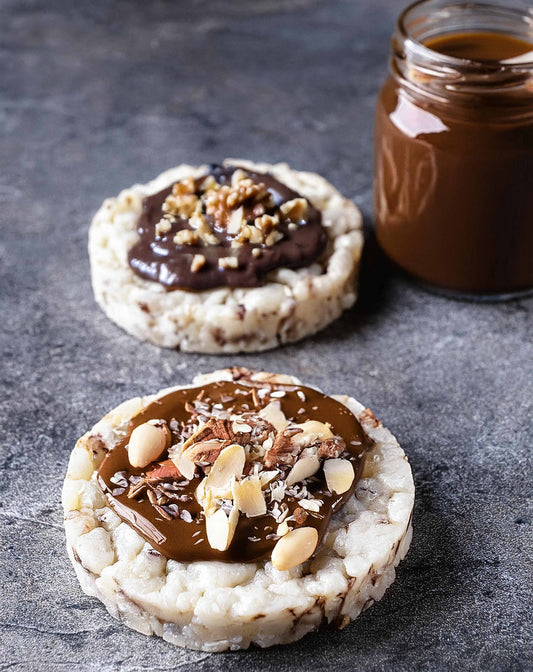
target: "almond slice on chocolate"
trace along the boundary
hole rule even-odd
[[[281,409],[281,405],[279,401],[271,401],[268,405],[261,409],[259,413],[260,417],[270,423],[278,432],[282,432],[286,428],[289,423],[286,417]]]
[[[180,449],[174,452],[170,456],[170,458],[174,464],[179,470],[187,480],[192,480],[194,476],[196,471],[196,467],[195,463],[188,458],[184,453],[183,446]]]
[[[348,460],[339,458],[325,460],[323,468],[328,489],[335,494],[341,494],[349,490],[354,480],[355,475],[352,463]]]
[[[206,513],[205,519],[207,536],[209,544],[214,550],[225,551],[229,548],[233,538],[239,517],[239,512],[234,506],[228,515],[222,508],[217,509],[214,513]]]
[[[312,527],[302,527],[293,530],[285,534],[277,543],[272,552],[272,563],[275,568],[280,571],[284,571],[292,568],[304,562],[311,557],[315,550],[318,542],[318,533],[316,529]]]
[[[232,478],[241,478],[246,460],[246,456],[244,448],[236,443],[222,450],[212,466],[206,481],[206,489],[226,488],[230,483]]]
[[[293,441],[297,446],[308,446],[318,442],[330,439],[334,436],[330,428],[324,423],[315,420],[312,420],[296,425],[301,431],[300,433],[294,436]]]
[[[292,468],[288,475],[286,481],[288,487],[307,478],[315,474],[320,469],[320,461],[316,455],[310,455],[305,457],[301,457]]]
[[[249,477],[239,481],[235,481],[232,488],[234,503],[238,510],[249,517],[263,516],[266,512],[266,502],[262,491],[260,478],[256,477]]]

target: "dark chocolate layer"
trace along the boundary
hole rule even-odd
[[[130,249],[128,257],[130,266],[135,273],[146,279],[158,282],[170,290],[179,288],[199,291],[221,286],[236,287],[250,287],[263,285],[265,275],[272,270],[283,267],[295,269],[309,265],[325,251],[327,243],[327,235],[321,223],[321,213],[309,204],[305,218],[295,229],[283,221],[278,228],[284,239],[271,246],[248,243],[238,248],[231,248],[231,240],[224,230],[213,230],[220,243],[212,246],[192,245],[177,246],[173,239],[178,230],[191,228],[186,220],[180,219],[173,223],[169,232],[162,236],[155,236],[155,228],[162,216],[162,205],[172,190],[171,186],[143,200],[143,211],[138,224],[139,241]],[[298,193],[284,185],[270,175],[245,170],[254,182],[263,182],[273,197],[276,211],[284,202],[301,197]],[[214,165],[206,175],[212,175],[220,185],[229,184],[236,168]],[[239,267],[235,269],[219,268],[219,260],[229,255],[238,257]],[[206,258],[206,263],[200,271],[194,272],[191,268],[193,257],[200,254]],[[253,248],[260,248],[261,256],[253,256]],[[204,179],[200,177],[198,184]]]
[[[170,520],[159,514],[147,498],[128,498],[128,490],[117,483],[117,472],[126,479],[131,476],[140,476],[147,470],[133,468],[128,461],[127,446],[131,432],[137,426],[151,419],[175,420],[185,424],[190,418],[190,405],[203,389],[202,401],[216,403],[238,415],[257,407],[257,389],[269,387],[263,383],[239,382],[216,382],[204,386],[177,390],[152,403],[132,419],[127,435],[104,459],[98,473],[98,482],[114,511],[165,556],[181,561],[214,560],[233,562],[248,562],[268,559],[278,539],[276,535],[277,523],[271,515],[248,518],[241,514],[231,546],[224,552],[215,550],[208,544],[203,511],[194,494],[204,475],[198,475],[190,481],[178,480],[171,483],[174,506],[180,512]],[[331,431],[343,438],[346,445],[342,457],[351,461],[354,468],[355,478],[349,490],[341,495],[331,493],[327,488],[322,470],[305,481],[309,496],[324,501],[318,513],[308,511],[306,521],[292,526],[314,526],[322,540],[331,517],[352,495],[363,468],[366,450],[371,444],[358,421],[346,406],[314,389],[298,386],[276,384],[274,390],[284,390],[285,396],[279,400],[287,418],[297,418],[298,424],[312,419],[331,424]],[[292,513],[298,506],[298,499],[287,495],[284,500]],[[166,457],[162,456],[159,461],[165,461]],[[268,395],[262,403],[267,404]]]

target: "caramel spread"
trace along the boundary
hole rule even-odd
[[[168,289],[202,290],[222,286],[239,287],[260,286],[268,272],[281,267],[296,268],[309,265],[326,250],[327,236],[321,224],[321,213],[297,193],[269,175],[233,167],[213,165],[207,174],[195,180],[188,178],[144,199],[142,213],[138,225],[139,241],[129,250],[129,263],[134,272],[146,279],[159,282]]]
[[[272,558],[279,568],[291,566],[306,559],[302,552],[310,556],[326,532],[332,514],[340,508],[353,493],[364,464],[365,451],[371,443],[353,414],[343,404],[311,388],[284,384],[252,381],[248,374],[233,382],[218,382],[172,392],[152,403],[132,419],[126,436],[106,456],[98,472],[98,482],[114,511],[166,557],[181,561],[210,560],[249,562]],[[150,447],[160,453],[156,459],[143,464],[141,454],[149,455],[147,437],[156,436],[161,431],[161,446],[152,441]],[[293,558],[284,558],[292,535],[296,544]]]
[[[406,59],[399,48],[393,53],[390,76],[381,92],[376,117],[375,205],[377,237],[383,249],[397,264],[417,278],[433,285],[471,295],[506,295],[533,289],[533,91],[527,61],[533,62],[533,44],[504,33],[488,32],[456,32],[429,39],[423,43],[433,51],[418,52]]]

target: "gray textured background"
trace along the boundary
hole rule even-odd
[[[103,198],[182,161],[194,163],[238,156],[270,161],[289,160],[296,168],[318,170],[357,202],[371,225],[372,130],[375,95],[384,74],[390,31],[403,2],[391,0],[264,0],[227,2],[74,2],[54,0],[0,0],[0,117],[2,134],[0,152],[2,406],[1,411],[1,609],[0,670],[176,670],[278,670],[524,670],[533,668],[531,641],[532,566],[531,562],[532,302],[524,300],[497,305],[458,303],[426,293],[387,268],[369,238],[359,305],[326,331],[302,343],[258,356],[219,357],[184,355],[135,341],[106,320],[92,299],[86,250],[87,224]],[[99,602],[82,595],[65,553],[59,497],[68,455],[75,440],[109,408],[128,397],[189,380],[194,373],[232,364],[290,372],[331,392],[348,392],[370,405],[399,438],[413,465],[417,488],[413,547],[387,597],[342,632],[320,632],[290,647],[213,655],[185,651],[128,630],[109,617]]]

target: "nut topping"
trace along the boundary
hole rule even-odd
[[[289,379],[263,375],[253,379],[247,369],[231,369],[232,380],[209,383],[199,388],[185,388],[163,395],[143,410],[143,423],[106,455],[98,472],[98,483],[102,485],[113,509],[164,555],[181,561],[212,559],[240,562],[253,562],[270,558],[278,569],[290,568],[309,558],[324,535],[331,516],[353,493],[355,479],[361,472],[366,440],[356,418],[339,402],[309,388],[299,388]],[[79,497],[72,506],[80,506]]]
[[[211,547],[216,550],[223,551],[228,550],[234,535],[238,519],[238,511],[234,506],[228,516],[224,510],[220,508],[213,512],[206,512],[206,529],[208,541]]]
[[[298,222],[302,220],[306,212],[307,208],[307,201],[303,198],[296,198],[281,205],[280,209],[284,216],[291,220],[293,222]]]
[[[353,466],[349,460],[343,459],[329,459],[324,462],[324,472],[328,488],[332,493],[341,494],[347,491],[351,486],[355,477]]]
[[[312,454],[306,457],[301,457],[292,468],[287,477],[286,482],[288,486],[290,486],[307,478],[315,474],[320,469],[320,461],[317,455]]]
[[[227,487],[230,483],[232,478],[239,478],[242,474],[246,460],[246,456],[244,448],[236,443],[222,450],[212,466],[206,481],[206,489],[213,489]]]
[[[304,562],[311,557],[317,547],[318,539],[318,534],[316,529],[312,527],[300,527],[289,532],[278,541],[272,553],[272,563],[275,568],[280,571],[288,570]]]
[[[170,431],[164,421],[150,421],[136,427],[132,432],[130,437],[128,449],[128,456],[130,464],[134,467],[144,467],[159,458],[163,452],[170,444]]]
[[[137,225],[138,239],[128,251],[128,260],[133,273],[169,288],[198,291],[218,287],[261,287],[270,271],[280,268],[307,268],[327,250],[328,234],[322,223],[321,213],[295,191],[271,175],[229,166],[211,166],[210,174],[181,180],[144,199],[142,212]]]
[[[233,486],[233,494],[235,506],[244,514],[250,517],[260,516],[266,514],[266,504],[261,487],[261,481],[256,477],[252,477],[235,482]]]

